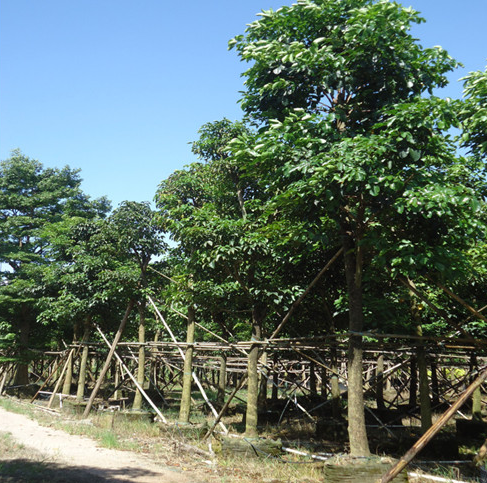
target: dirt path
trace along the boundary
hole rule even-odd
[[[45,481],[50,483],[71,482],[95,483],[102,482],[171,483],[203,483],[201,479],[193,478],[174,469],[159,466],[143,456],[128,452],[101,448],[93,440],[80,436],[70,435],[65,432],[42,426],[23,415],[12,413],[0,408],[0,433],[10,433],[15,441],[27,447],[16,455],[0,455],[0,482],[29,481]],[[34,459],[24,457],[30,451],[39,456]],[[18,472],[12,476],[13,469]]]

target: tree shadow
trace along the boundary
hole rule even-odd
[[[0,483],[15,483],[19,482],[24,483],[81,483],[126,482],[142,477],[158,477],[161,481],[165,478],[160,474],[147,469],[127,467],[113,469],[89,467],[90,466],[70,466],[63,464],[45,461],[34,461],[29,459],[19,458],[0,461]]]

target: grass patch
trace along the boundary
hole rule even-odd
[[[208,452],[208,442],[203,442],[201,438],[213,421],[212,417],[196,410],[191,417],[192,425],[181,425],[177,423],[178,415],[177,410],[164,411],[164,415],[169,421],[169,425],[142,420],[133,419],[116,412],[93,412],[89,419],[83,420],[78,413],[64,418],[37,410],[35,405],[29,405],[12,400],[0,398],[0,404],[8,410],[24,414],[56,429],[61,429],[72,435],[82,435],[98,441],[100,445],[109,448],[147,454],[157,463],[181,468],[199,475],[199,479],[215,483],[252,483],[265,480],[280,482],[305,482],[310,483],[322,481],[322,472],[321,465],[315,461],[303,461],[303,457],[296,457],[286,454],[283,459],[273,458],[247,458],[240,456],[219,456],[211,465],[204,461],[212,458],[185,451],[184,446],[192,446]],[[224,423],[233,431],[237,423],[241,418],[241,413],[233,416],[234,420],[228,419]],[[41,457],[30,466],[41,465],[40,470],[45,471]],[[279,436],[270,430],[266,432],[268,436]],[[57,480],[48,478],[49,483],[53,483]],[[10,481],[29,481],[14,479]]]

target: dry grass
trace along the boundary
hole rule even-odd
[[[322,481],[322,465],[318,462],[298,456],[288,455],[281,457],[265,457],[253,458],[238,456],[216,458],[209,454],[210,449],[208,443],[201,442],[201,435],[206,432],[205,422],[197,425],[181,426],[174,422],[167,426],[157,423],[127,419],[120,414],[109,412],[93,413],[89,420],[81,420],[79,415],[71,414],[60,416],[40,411],[34,406],[11,399],[0,398],[0,404],[8,410],[24,414],[42,424],[66,431],[70,434],[87,436],[98,441],[101,446],[145,454],[158,463],[182,469],[194,473],[201,479],[209,482],[232,483],[253,483],[257,482],[282,483],[288,482],[315,483]],[[40,465],[52,472],[53,464],[47,465],[40,454],[32,463],[32,467]],[[52,476],[44,480],[8,480],[0,479],[0,481],[45,481],[56,483]],[[271,437],[277,436],[271,431],[266,434]],[[302,428],[296,428],[305,432],[305,422]],[[199,453],[191,449],[196,448]]]

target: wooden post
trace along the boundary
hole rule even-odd
[[[218,387],[218,391],[217,400],[219,405],[223,406],[225,397],[225,393],[227,381],[226,372],[226,357],[224,354],[219,357],[220,365],[219,370]]]
[[[487,377],[487,369],[484,369],[475,381],[465,390],[457,401],[436,421],[398,462],[381,478],[380,483],[388,483],[399,474],[416,455],[420,451],[424,448],[427,444],[454,415],[461,407],[478,387],[484,382]]]
[[[161,412],[149,397],[139,383],[133,374],[129,370],[115,350],[114,349],[113,353],[116,358],[119,362],[122,368],[126,371],[128,375],[132,380],[137,388],[139,390],[146,400],[152,407],[161,420],[166,424],[168,424],[168,422]],[[99,327],[97,329],[107,345],[110,346],[109,342]]]
[[[214,416],[218,418],[218,413],[215,409],[209,400],[205,391],[196,375],[193,370],[192,375],[193,379],[197,385],[206,403],[214,415]],[[148,297],[149,302],[150,302],[159,318],[160,318],[173,341],[173,342],[177,344],[177,341],[169,326],[167,324],[164,318],[157,308],[157,307],[151,297]],[[228,429],[220,420],[219,423],[226,435],[228,433]],[[177,346],[179,352],[184,362],[185,355],[183,351],[182,351],[181,347]]]
[[[385,409],[384,400],[383,386],[384,378],[384,358],[383,354],[380,354],[377,359],[376,376],[376,401],[378,409]]]
[[[85,319],[84,326],[84,332],[82,341],[83,347],[81,359],[79,366],[79,372],[78,381],[76,401],[80,402],[84,400],[85,389],[86,379],[87,366],[89,351],[89,347],[87,343],[89,338],[91,322],[91,315]]]
[[[60,375],[58,379],[52,394],[47,406],[49,408],[51,408],[53,402],[56,394],[58,391],[64,376],[69,364],[72,360],[72,356],[74,349],[71,349],[68,355],[68,357],[65,364],[64,365]]]
[[[71,350],[69,354],[66,369],[66,374],[62,390],[62,393],[65,394],[69,395],[71,391],[72,378],[73,374],[73,350]]]
[[[131,299],[127,307],[126,311],[118,329],[114,339],[111,346],[104,365],[97,381],[88,401],[87,405],[83,414],[83,418],[87,418],[89,414],[94,401],[103,382],[105,376],[109,368],[111,360],[112,359],[117,345],[120,340],[122,334],[130,314],[135,304],[135,300]]]
[[[278,400],[278,389],[279,381],[278,360],[278,355],[277,351],[273,353],[272,375],[272,389],[271,398],[274,403]]]
[[[180,405],[179,421],[183,423],[188,423],[190,418],[191,404],[192,369],[194,349],[195,327],[195,310],[193,305],[188,306],[187,329],[187,335],[186,339],[187,345],[185,354],[184,354],[182,390]]]
[[[140,303],[138,308],[139,316],[139,328],[138,332],[139,338],[139,343],[137,375],[137,380],[140,386],[144,387],[145,377],[145,361],[146,357],[145,350],[145,314],[146,300]],[[137,389],[134,400],[133,405],[133,410],[140,410],[142,407],[142,393]]]

